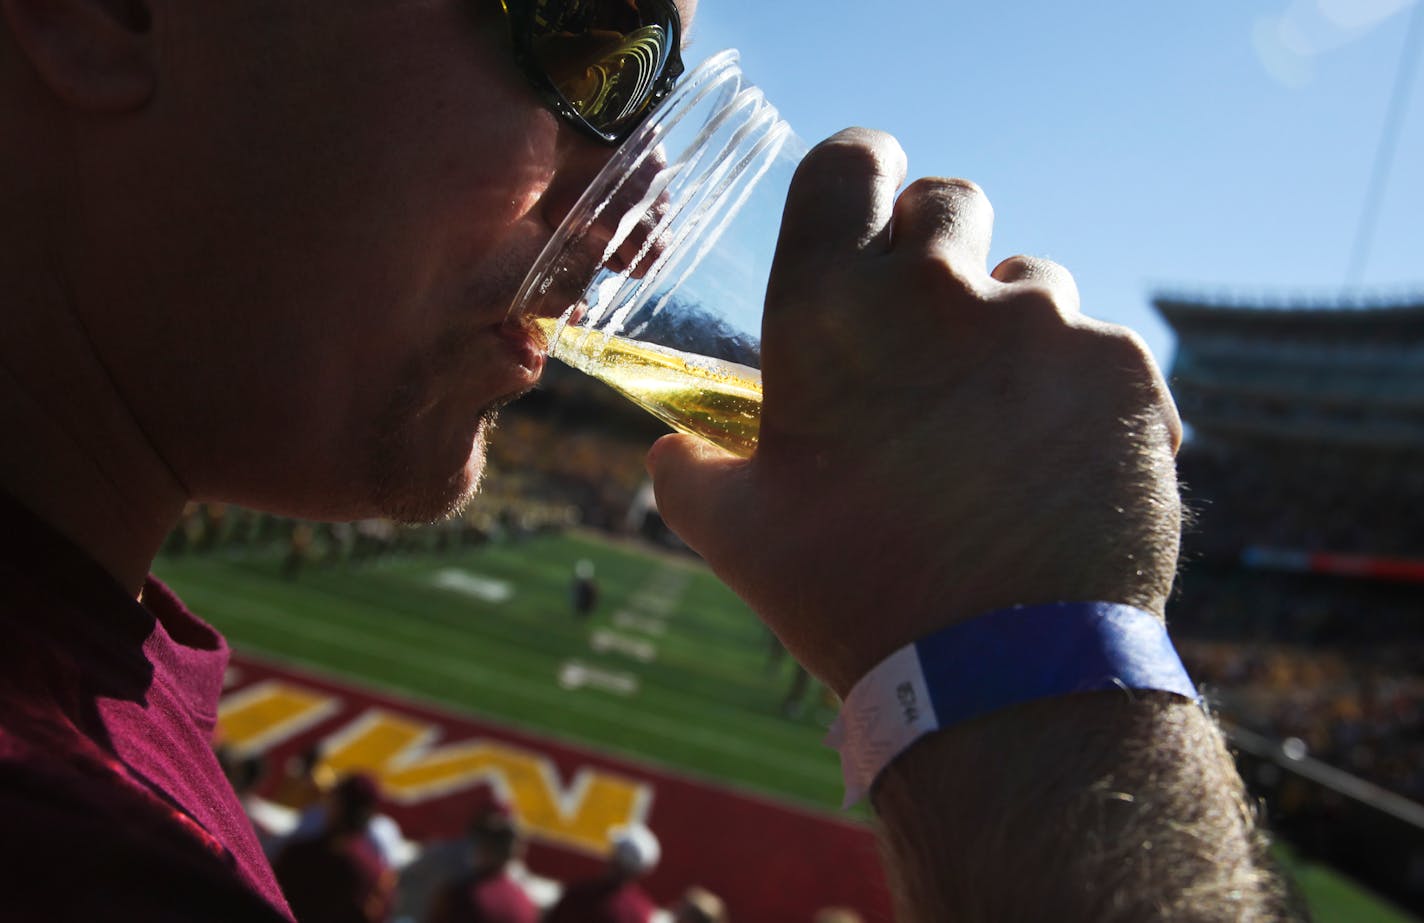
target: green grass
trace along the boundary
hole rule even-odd
[[[219,627],[234,645],[433,698],[457,707],[734,784],[831,810],[839,801],[840,780],[836,756],[819,744],[828,712],[813,707],[797,721],[780,714],[790,680],[789,665],[767,670],[768,636],[743,604],[704,569],[682,559],[638,553],[588,538],[562,535],[444,555],[394,556],[365,568],[305,568],[295,581],[282,578],[280,552],[163,557],[155,569],[196,611]],[[637,677],[638,691],[627,697],[596,689],[566,690],[556,682],[562,665],[570,661]],[[515,594],[503,603],[490,603],[433,585],[437,573],[448,568],[509,582]],[[575,562],[583,557],[595,561],[601,593],[597,613],[585,623],[570,612],[568,586]],[[668,587],[677,595],[661,637],[615,627],[616,612],[655,617],[644,590]],[[599,629],[646,639],[657,646],[656,660],[646,663],[591,649],[590,639]]]
[[[1315,923],[1414,923],[1417,918],[1368,891],[1326,866],[1305,861],[1285,845],[1277,844],[1274,851],[1282,867],[1295,881],[1301,892],[1305,896]]]
[[[649,553],[589,536],[567,535],[440,553],[393,556],[367,566],[309,566],[293,581],[281,576],[281,549],[160,557],[155,569],[198,613],[219,627],[236,647],[349,676],[357,682],[388,687],[570,740],[828,811],[839,804],[841,785],[836,756],[819,744],[831,715],[812,690],[804,716],[786,718],[781,707],[791,680],[789,662],[768,669],[768,637],[748,609],[703,568],[684,559]],[[1397,923],[1414,919],[1324,867],[1303,862],[1282,847],[1281,863],[1298,882],[1318,923]],[[629,697],[595,689],[566,690],[556,680],[569,660],[637,677],[639,689]],[[437,573],[449,569],[508,582],[515,592],[506,602],[491,603],[433,585]],[[568,586],[576,560],[594,560],[602,593],[597,613],[581,623],[570,612]],[[643,638],[657,645],[656,660],[646,663],[590,649],[590,638],[600,629]],[[655,618],[658,592],[672,600],[661,637],[615,626],[619,611]]]

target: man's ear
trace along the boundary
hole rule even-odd
[[[0,0],[0,9],[15,40],[43,83],[64,103],[88,110],[103,111],[127,110],[141,106],[152,96],[157,78],[151,0]]]

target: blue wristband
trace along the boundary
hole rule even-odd
[[[955,625],[894,652],[862,678],[847,696],[825,742],[840,752],[846,790],[845,807],[855,804],[869,790],[884,767],[925,733],[1020,703],[1088,691],[1112,689],[1164,691],[1199,703],[1200,697],[1173,646],[1161,619],[1146,611],[1117,603],[1087,602],[1025,606],[998,610]]]

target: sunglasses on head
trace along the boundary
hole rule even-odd
[[[670,91],[683,71],[680,16],[673,0],[501,0],[510,25],[516,60],[531,82],[555,112],[587,134],[609,144],[617,144],[627,137]]]

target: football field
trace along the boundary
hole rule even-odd
[[[236,648],[342,676],[357,684],[404,693],[588,746],[828,813],[836,813],[841,787],[837,759],[819,743],[834,712],[813,682],[797,697],[790,659],[777,657],[764,629],[736,597],[693,560],[580,534],[564,534],[462,549],[389,555],[363,564],[308,565],[284,577],[282,546],[248,547],[161,557],[154,570],[199,614],[220,628]],[[1323,867],[1290,862],[1318,921],[1360,922],[1410,920]],[[594,562],[600,591],[596,611],[584,621],[571,611],[570,583],[578,560]]]

